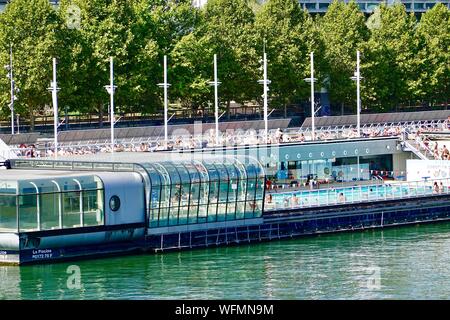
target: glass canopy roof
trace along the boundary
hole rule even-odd
[[[86,161],[13,159],[10,166],[14,169],[35,169],[75,171],[132,171],[140,173],[144,177],[146,193],[148,223],[150,227],[157,227],[243,219],[261,217],[263,204],[265,175],[263,166],[255,159],[251,157],[221,156],[204,156],[198,159],[193,158],[185,159],[181,156],[179,161],[146,161],[142,159],[136,163],[130,162],[92,162]]]

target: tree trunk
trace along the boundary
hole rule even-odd
[[[284,108],[284,118],[287,118],[287,106],[285,103]]]
[[[35,128],[35,118],[34,114],[33,109],[30,109],[29,115],[30,117],[30,132],[34,132]]]
[[[341,103],[341,115],[344,115],[344,103]]]
[[[228,99],[226,107],[227,111],[226,109],[227,113],[227,118],[229,121],[231,117],[230,110],[231,103]]]
[[[201,115],[203,123],[205,120],[205,104],[202,104],[201,108],[202,112]]]
[[[99,107],[99,127],[102,128],[103,126],[103,118],[104,116],[103,111],[103,107],[101,104]]]

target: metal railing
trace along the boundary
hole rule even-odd
[[[219,142],[216,144],[214,130],[198,135],[175,135],[169,136],[169,149],[177,150],[200,149],[216,147],[221,147],[265,144],[265,131],[250,129],[245,131],[223,132],[219,133]],[[396,123],[377,125],[372,124],[361,126],[362,138],[389,137],[399,137],[406,141],[408,135],[416,135],[423,130],[432,131],[450,131],[447,121],[425,121]],[[155,151],[164,150],[163,143],[161,135],[151,137],[136,137],[120,139],[116,139],[116,151],[126,151],[130,152],[141,151]],[[89,154],[103,152],[111,152],[109,139],[61,143],[58,150],[62,155],[79,154]],[[288,128],[283,131],[276,129],[269,130],[269,144],[285,144],[311,141],[311,132],[309,128]],[[318,141],[357,138],[355,125],[334,127],[320,127],[316,129],[316,136]],[[54,144],[49,141],[34,157],[49,156],[53,155]],[[12,147],[13,151],[20,156],[25,156],[29,148],[22,148]],[[426,151],[432,155],[431,150]]]
[[[450,178],[438,179],[407,182],[396,182],[389,184],[385,184],[363,185],[347,187],[340,187],[325,189],[302,191],[300,190],[282,193],[267,193],[265,201],[265,211],[271,211],[301,208],[329,206],[331,205],[373,202],[384,200],[401,199],[416,197],[420,197],[443,194],[450,194]]]

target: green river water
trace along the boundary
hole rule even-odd
[[[149,254],[20,267],[10,267],[0,266],[0,299],[433,299],[450,299],[450,223],[442,223],[329,235],[230,247],[215,248],[159,254]]]

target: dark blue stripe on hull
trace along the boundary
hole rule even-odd
[[[252,225],[158,235],[152,235],[140,240],[119,242],[99,245],[75,246],[55,249],[50,248],[39,251],[29,249],[20,251],[20,264],[38,263],[62,260],[88,258],[146,251],[157,252],[171,250],[242,244],[246,243],[315,235],[324,233],[328,233],[369,229],[441,221],[450,221],[450,196],[408,199],[401,201],[388,201],[373,203],[365,203],[318,208],[306,208],[295,211],[283,211],[264,215],[264,222],[260,225]],[[18,252],[6,252],[7,255],[18,255]]]
[[[388,203],[380,207],[377,202],[378,210],[368,210],[368,204],[355,205],[351,208],[347,206],[340,206],[340,209],[334,208],[329,208],[318,213],[307,213],[304,209],[299,212],[279,213],[271,215],[262,225],[244,227],[224,228],[215,230],[201,231],[186,233],[167,234],[159,236],[151,236],[147,238],[147,246],[154,251],[159,251],[228,245],[258,241],[264,241],[314,235],[318,234],[360,230],[441,221],[450,221],[450,204],[449,199],[440,199],[439,203],[432,199],[425,201],[421,198],[420,206],[411,206],[416,200],[395,203],[390,207]]]

